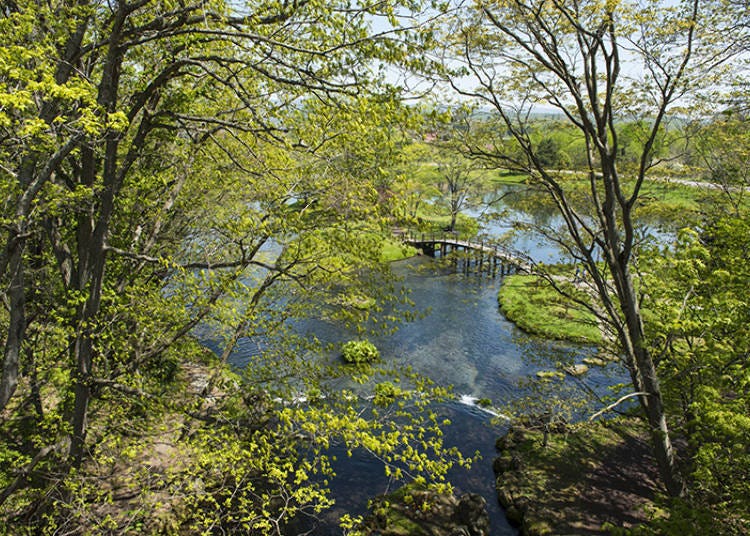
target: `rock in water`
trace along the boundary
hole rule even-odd
[[[454,516],[458,525],[467,527],[469,536],[484,536],[490,534],[490,523],[488,514],[486,508],[486,500],[480,495],[471,493],[462,495],[459,499],[457,507]]]
[[[485,499],[478,494],[465,494],[458,497],[450,494],[439,494],[432,491],[412,489],[408,486],[392,494],[378,498],[374,501],[371,515],[365,520],[364,534],[371,536],[490,536],[490,526]]]

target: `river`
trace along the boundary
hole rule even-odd
[[[402,324],[395,334],[372,338],[386,364],[407,365],[441,385],[453,385],[455,400],[442,404],[438,409],[440,414],[450,419],[452,424],[444,429],[446,444],[458,446],[467,456],[479,451],[482,458],[468,470],[457,468],[452,471],[450,478],[458,492],[480,493],[487,500],[492,536],[517,535],[517,530],[509,525],[496,498],[492,466],[495,440],[504,432],[505,422],[475,404],[478,399],[487,398],[497,407],[519,398],[523,390],[520,383],[536,376],[536,372],[552,368],[556,362],[577,362],[596,353],[596,348],[555,342],[527,335],[502,316],[497,303],[497,293],[503,277],[461,273],[451,266],[428,257],[416,257],[392,264],[393,271],[411,292],[410,297],[417,309],[425,314],[413,321]],[[390,490],[382,465],[366,453],[355,451],[351,459],[343,452],[332,452],[338,459],[335,468],[338,476],[331,483],[335,506],[311,533],[320,536],[341,535],[336,520],[344,513],[365,514],[368,499]],[[299,330],[338,345],[357,336],[338,325],[312,317],[298,324]],[[556,262],[561,258],[555,249],[527,232],[514,236],[510,246],[525,251],[537,261]],[[587,376],[587,383],[596,390],[605,390],[606,386],[622,380],[621,373],[614,379],[600,369],[593,369]],[[246,364],[254,351],[241,343],[231,359],[238,367]],[[513,225],[494,222],[483,231],[497,237],[511,229]],[[517,221],[525,216],[519,211],[504,221]]]
[[[482,457],[470,470],[454,469],[450,476],[457,491],[479,493],[487,500],[493,536],[518,534],[516,530],[508,524],[495,496],[492,463],[495,455],[494,442],[504,431],[504,423],[473,403],[480,398],[489,398],[495,407],[516,398],[520,392],[519,382],[534,375],[538,370],[549,369],[555,361],[580,361],[583,357],[596,353],[594,348],[559,343],[527,335],[503,317],[497,306],[497,292],[503,278],[474,274],[465,275],[428,257],[417,257],[393,264],[392,269],[411,292],[410,296],[418,310],[427,313],[414,321],[402,324],[395,334],[373,338],[385,363],[407,365],[441,385],[453,385],[456,400],[440,405],[439,413],[450,419],[452,424],[444,429],[446,444],[458,446],[467,456],[479,451]],[[330,483],[337,506],[323,518],[324,522],[313,532],[319,536],[341,534],[335,523],[342,513],[364,513],[368,499],[388,490],[388,480],[384,475],[382,465],[365,453],[356,451],[350,459],[344,452],[335,453],[339,461],[335,466],[338,476]],[[326,342],[341,343],[354,337],[340,326],[319,319],[309,319],[298,327]],[[599,372],[588,380],[601,387],[611,380]],[[247,361],[248,356],[241,351],[232,357],[239,364]]]

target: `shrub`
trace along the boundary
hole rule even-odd
[[[400,388],[394,385],[392,382],[386,381],[376,385],[374,391],[374,397],[373,401],[375,405],[382,406],[387,406],[395,401],[399,397],[403,395],[404,391]]]
[[[349,363],[369,363],[378,360],[380,356],[379,351],[375,345],[369,341],[365,340],[363,341],[350,341],[343,345],[343,359]]]
[[[481,398],[476,401],[477,406],[484,408],[488,408],[492,407],[492,400],[488,398]]]

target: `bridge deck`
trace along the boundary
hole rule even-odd
[[[422,234],[418,235],[402,234],[401,238],[404,243],[419,248],[423,248],[428,247],[434,251],[436,245],[447,246],[457,249],[461,248],[467,250],[477,251],[490,258],[494,258],[507,263],[513,264],[518,269],[528,273],[532,272],[534,263],[532,259],[523,253],[502,246],[487,244],[470,240],[461,240],[454,236],[448,234],[440,235],[432,235]]]

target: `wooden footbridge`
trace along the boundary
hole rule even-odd
[[[420,250],[426,255],[434,257],[446,257],[451,253],[462,252],[462,255],[453,255],[457,265],[460,261],[464,272],[476,271],[480,273],[486,272],[494,276],[497,272],[501,275],[518,272],[532,273],[534,262],[528,255],[500,245],[487,243],[481,240],[463,240],[453,233],[436,234],[432,233],[414,233],[403,231],[394,232],[403,242]]]

